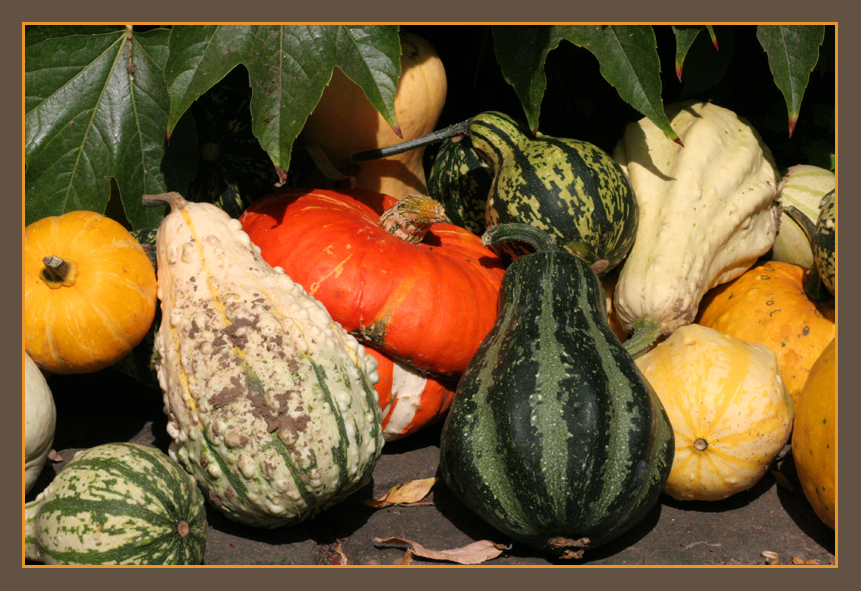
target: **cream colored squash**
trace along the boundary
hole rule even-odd
[[[835,175],[832,171],[811,165],[796,165],[787,169],[783,175],[784,184],[780,198],[780,203],[785,206],[792,206],[815,225],[818,220],[822,198],[829,192],[835,189]],[[806,269],[810,268],[814,263],[809,237],[801,227],[784,211],[781,216],[780,228],[770,255],[771,260],[795,264]]]
[[[721,500],[752,487],[762,478],[770,464],[787,443],[793,425],[793,408],[779,371],[775,354],[765,346],[752,344],[696,324],[679,327],[670,337],[636,360],[637,365],[654,388],[669,417],[675,435],[675,454],[672,468],[664,492],[678,500]]]
[[[444,66],[433,46],[418,35],[401,30],[401,75],[395,100],[395,112],[403,137],[398,137],[382,116],[367,99],[362,88],[353,82],[338,67],[334,70],[332,78],[315,110],[309,117],[300,136],[302,140],[320,147],[334,166],[342,169],[353,154],[418,138],[434,131],[446,98],[447,82]],[[402,154],[359,163],[355,172],[355,186],[379,192],[398,198],[414,193],[428,194],[423,161],[424,149],[416,149]]]
[[[684,143],[683,147],[672,141],[650,120],[644,119],[628,125],[613,154],[627,175],[639,204],[639,221],[635,243],[621,271],[615,294],[616,312],[625,330],[642,332],[648,324],[666,336],[679,327],[694,321],[701,298],[711,288],[739,276],[772,247],[777,232],[780,212],[777,201],[782,181],[770,152],[753,128],[731,111],[710,103],[688,101],[666,107],[672,126]]]
[[[24,433],[25,437],[25,494],[32,488],[45,464],[52,445],[56,427],[56,408],[52,393],[43,374],[31,357],[25,351],[24,355],[25,417]]]

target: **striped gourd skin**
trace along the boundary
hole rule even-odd
[[[443,204],[447,216],[451,222],[481,236],[486,227],[486,206],[494,175],[491,166],[472,148],[468,139],[462,138],[458,141],[447,140],[441,144],[433,163],[428,182],[429,195]]]
[[[296,523],[345,498],[368,482],[383,446],[379,402],[373,385],[377,380],[375,359],[366,355],[363,347],[332,319],[325,307],[282,271],[265,263],[239,222],[208,203],[186,203],[162,220],[157,243],[159,292],[162,305],[162,322],[155,340],[160,358],[157,369],[168,415],[168,432],[174,440],[169,452],[194,475],[212,503],[230,519],[249,525],[275,527]]]
[[[446,482],[464,504],[497,529],[529,545],[551,553],[559,553],[549,545],[554,538],[588,539],[591,548],[617,537],[641,520],[655,504],[672,466],[673,440],[670,424],[657,397],[608,325],[602,288],[595,274],[578,258],[562,252],[540,252],[516,259],[506,273],[502,286],[499,318],[460,382],[442,432],[441,469]]]
[[[50,564],[160,564],[196,565],[202,562],[205,548],[206,520],[204,498],[193,479],[165,454],[156,448],[126,443],[110,443],[77,453],[75,457],[35,500],[27,504],[25,510],[25,551],[27,558]]]
[[[622,170],[609,154],[586,142],[537,134],[533,138],[515,121],[506,115],[495,112],[484,112],[475,117],[469,125],[469,134],[473,147],[487,156],[492,163],[495,173],[487,204],[486,223],[488,227],[502,223],[523,222],[539,228],[551,235],[559,246],[592,264],[604,260],[608,262],[601,272],[608,271],[620,263],[633,245],[638,221],[638,208],[634,195]],[[515,243],[504,243],[501,248],[513,256],[529,252]]]
[[[815,262],[822,280],[830,292],[834,295],[836,288],[836,227],[835,192],[831,191],[822,199],[820,211],[812,241],[812,249]]]

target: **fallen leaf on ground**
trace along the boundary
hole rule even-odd
[[[775,477],[778,485],[782,488],[786,489],[790,492],[794,492],[795,488],[791,481],[783,474],[776,470],[770,470],[771,474]]]
[[[798,565],[818,565],[822,564],[817,560],[813,559],[807,559],[799,557],[792,557],[792,563]]]
[[[48,458],[53,462],[62,462],[63,460],[62,456],[56,451],[56,450],[52,449],[49,451]]]
[[[766,559],[765,564],[772,565],[779,564],[779,557],[777,553],[770,551],[764,551],[760,554]]]
[[[417,503],[427,496],[437,480],[436,476],[431,478],[421,479],[409,481],[399,484],[390,489],[383,497],[367,500],[365,504],[375,508],[382,508],[394,505],[407,505]]]
[[[487,540],[478,541],[460,548],[439,551],[426,548],[417,543],[401,538],[392,537],[388,538],[374,538],[378,544],[393,545],[409,545],[407,552],[419,557],[452,562],[468,565],[478,564],[497,557],[505,550],[506,546]],[[411,560],[406,556],[404,560]]]
[[[349,562],[343,548],[342,544],[339,542],[334,549],[335,553],[339,556],[339,565],[348,565]]]

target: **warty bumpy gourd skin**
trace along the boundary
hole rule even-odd
[[[239,222],[209,203],[188,203],[177,194],[144,198],[151,201],[168,200],[172,209],[159,228],[157,241],[159,297],[162,307],[162,322],[156,339],[158,379],[163,390],[171,444],[169,454],[193,474],[213,505],[236,522],[274,528],[304,520],[367,484],[383,446],[378,398],[373,386],[378,379],[375,359],[329,315],[324,306],[281,270],[266,264]]]

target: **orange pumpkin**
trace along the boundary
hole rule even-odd
[[[834,530],[836,521],[836,456],[837,450],[836,427],[836,344],[833,339],[814,364],[811,370],[796,409],[792,440],[792,452],[798,475],[805,495],[816,513],[825,524]]]
[[[91,211],[73,211],[60,216],[47,217],[26,226],[24,240],[24,322],[26,351],[41,368],[52,373],[64,374],[93,372],[113,364],[129,353],[143,338],[154,320],[157,288],[153,265],[141,246],[123,226],[114,220]]]
[[[385,441],[393,441],[411,434],[442,419],[452,402],[456,387],[456,381],[438,378],[421,372],[368,346],[365,351],[377,359],[379,380],[375,386],[382,411],[382,428]]]
[[[749,342],[765,345],[775,352],[783,379],[793,401],[796,405],[812,365],[835,335],[835,318],[833,301],[818,303],[811,301],[804,292],[804,270],[796,265],[774,261],[756,265],[736,279],[709,291],[702,301],[698,312],[697,323]]]
[[[280,268],[324,304],[334,319],[366,343],[419,370],[457,380],[496,321],[498,292],[505,271],[502,261],[471,232],[449,223],[419,224],[412,216],[426,217],[422,211],[429,199],[418,195],[401,199],[361,189],[338,191],[315,189],[285,189],[253,203],[240,218],[243,228],[269,264]]]

